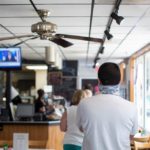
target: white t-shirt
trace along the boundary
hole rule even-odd
[[[118,96],[106,94],[101,94],[94,96],[81,101],[81,102],[78,107],[77,114],[77,121],[78,127],[82,127],[83,131],[84,131],[83,150],[131,150],[130,145],[130,141],[129,137],[130,135],[134,135],[136,133],[138,124],[137,123],[137,116],[136,107],[130,102]]]
[[[73,106],[75,105],[72,106],[67,109],[67,130],[64,137],[64,144],[72,144],[76,145],[81,146],[83,141],[83,134],[78,128],[76,122],[77,122],[76,120],[76,116],[77,106]]]

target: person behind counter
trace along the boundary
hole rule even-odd
[[[77,106],[80,102],[82,99],[86,97],[86,94],[84,90],[78,90],[73,94],[72,103],[71,101],[72,106],[67,108],[67,111],[65,111],[61,119],[60,127],[61,131],[66,132],[64,138],[64,147],[63,145],[64,150],[81,150],[81,147],[83,139],[83,133],[79,131],[79,130],[76,124],[76,116]]]
[[[35,113],[42,113],[46,112],[46,103],[44,101],[44,90],[42,89],[38,89],[40,90],[37,90],[38,97],[35,101]]]
[[[59,120],[60,118],[59,114],[57,113],[60,113],[57,107],[51,104],[46,103],[44,99],[44,96],[45,94],[43,89],[38,89],[40,90],[37,90],[38,97],[35,101],[35,113],[38,114],[42,114],[43,116],[43,120]]]

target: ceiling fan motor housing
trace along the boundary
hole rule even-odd
[[[41,17],[46,17],[50,16],[50,11],[45,9],[40,9],[39,8],[38,13]]]
[[[57,25],[50,22],[45,22],[47,21],[43,22],[39,22],[35,24],[34,23],[31,27],[31,31],[34,32],[35,32],[41,36],[43,36],[45,33],[45,35],[53,33],[55,33],[57,29]]]

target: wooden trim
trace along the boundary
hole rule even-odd
[[[134,70],[135,72],[134,66],[135,60],[139,57],[150,51],[150,43],[149,43],[146,45],[138,51],[131,56],[129,61],[130,73],[130,101],[132,101],[133,103],[134,99]]]
[[[136,58],[141,56],[142,55],[143,55],[149,51],[150,51],[150,43],[148,43],[148,44],[133,54],[131,57],[132,58],[136,59]]]
[[[135,60],[136,59],[132,58],[129,60],[130,72],[130,84],[129,82],[130,88],[130,101],[133,102],[134,102],[134,66]]]
[[[124,68],[125,70],[124,66],[125,68],[125,63],[124,62],[119,65],[121,76],[120,84],[123,84],[124,80]]]

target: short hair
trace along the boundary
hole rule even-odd
[[[37,92],[39,97],[42,97],[44,94],[44,90],[42,89],[38,89]]]
[[[102,85],[115,85],[119,84],[121,77],[119,66],[117,64],[109,62],[102,64],[99,69],[98,72],[98,77]]]
[[[80,103],[81,99],[85,98],[86,96],[84,90],[76,90],[73,95],[71,103],[73,105],[78,105]]]

